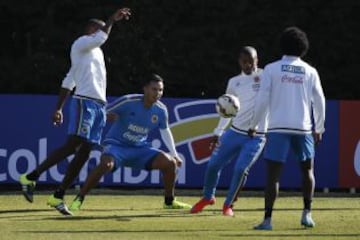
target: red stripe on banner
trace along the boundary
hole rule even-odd
[[[356,154],[357,146],[360,139],[360,101],[340,101],[339,120],[339,181],[340,187],[348,188],[355,187],[360,187],[360,143],[359,145],[358,154]]]
[[[191,143],[191,146],[194,152],[195,157],[195,161],[201,161],[206,158],[210,157],[212,150],[209,149],[210,143],[213,138],[214,137],[208,137],[202,139],[196,140]]]

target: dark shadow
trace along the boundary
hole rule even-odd
[[[330,234],[324,233],[313,233],[305,234],[301,233],[297,234],[296,233],[292,234],[279,234],[273,231],[267,231],[265,232],[270,234],[263,235],[265,234],[240,234],[242,233],[236,234],[221,234],[220,236],[225,238],[227,237],[250,238],[248,237],[259,238],[265,238],[263,237],[270,238],[278,239],[283,238],[287,238],[308,237],[325,237],[329,239],[330,238],[345,237],[360,237],[360,234],[334,234],[328,233]],[[304,230],[302,229],[295,229],[295,231],[298,230]],[[263,230],[262,233],[265,233]]]
[[[52,209],[17,209],[15,210],[0,210],[0,214],[15,213],[29,213],[40,212],[51,211],[55,211]]]
[[[68,230],[58,231],[54,230],[48,231],[40,231],[42,230],[36,231],[17,231],[15,232],[22,233],[24,232],[29,233],[34,233],[45,234],[47,233],[52,234],[56,233],[73,234],[79,233],[77,234],[90,233],[162,233],[173,233],[180,232],[178,233],[191,232],[209,232],[209,230],[207,229],[169,229],[167,230],[77,230],[79,231],[73,230]],[[211,232],[221,232],[225,231],[223,229],[219,230],[211,230]]]

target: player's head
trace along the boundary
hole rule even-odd
[[[90,18],[86,24],[85,29],[85,34],[90,35],[94,33],[104,26],[105,26],[105,22],[99,19],[92,18],[91,20]]]
[[[154,103],[159,100],[162,96],[163,95],[164,85],[163,80],[159,75],[155,74],[151,74],[150,76],[145,77],[143,85],[144,97],[145,102],[149,103],[150,104]]]
[[[255,48],[251,46],[245,46],[241,48],[239,55],[239,64],[242,71],[244,73],[247,75],[251,74],[252,72],[256,71],[258,62],[257,52]]]
[[[309,46],[309,42],[306,33],[297,27],[293,26],[294,27],[289,27],[284,30],[281,35],[280,40],[280,44],[281,50],[283,55],[287,55],[303,57],[306,53],[308,50]]]

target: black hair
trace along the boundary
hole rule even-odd
[[[241,54],[245,54],[251,56],[253,58],[257,58],[257,52],[255,48],[251,46],[245,46],[240,49],[239,58]]]
[[[307,52],[309,48],[309,42],[306,33],[299,28],[294,26],[285,29],[282,33],[280,37],[280,44],[281,50],[283,55],[289,55],[303,57]]]
[[[148,85],[152,82],[164,82],[162,77],[157,74],[153,74],[155,73],[148,75],[146,75],[143,79],[143,86],[147,86]]]

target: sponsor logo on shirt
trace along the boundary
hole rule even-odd
[[[299,74],[305,74],[305,68],[301,66],[287,65],[281,65],[281,71],[283,72],[287,72]]]
[[[149,130],[148,128],[144,128],[144,127],[133,124],[130,124],[128,127],[128,129],[134,132],[142,134],[148,134]]]
[[[301,76],[293,76],[283,75],[281,79],[281,82],[284,83],[302,84],[303,84],[303,77]]]

